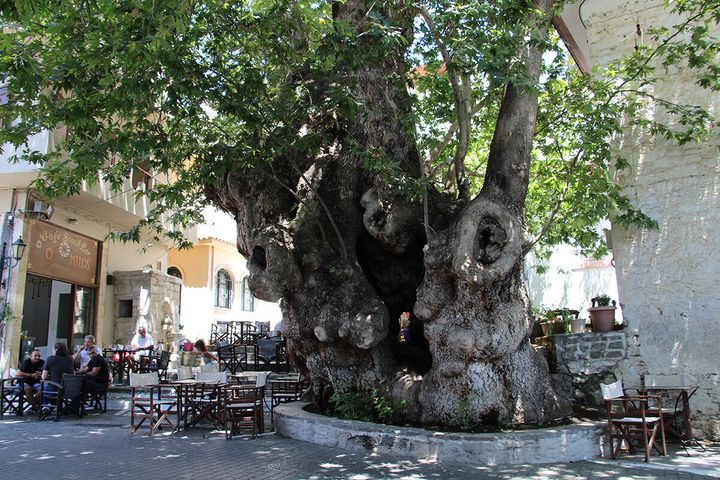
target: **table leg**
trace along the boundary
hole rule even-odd
[[[687,441],[691,441],[693,438],[692,429],[690,421],[689,408],[689,398],[688,393],[685,389],[681,392],[681,396],[683,407],[683,412],[682,416],[683,424],[683,440]]]

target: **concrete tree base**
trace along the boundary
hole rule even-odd
[[[326,417],[301,410],[307,403],[295,402],[275,407],[276,432],[280,435],[316,444],[344,449],[409,457],[418,460],[490,465],[546,463],[560,463],[592,459],[602,455],[604,423],[594,423],[590,422],[557,427],[500,433],[453,433],[432,431],[419,428],[390,426]]]

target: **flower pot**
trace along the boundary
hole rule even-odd
[[[575,318],[570,320],[570,325],[572,334],[573,333],[584,333],[585,331],[585,324],[586,322],[584,318]]]
[[[530,338],[536,338],[544,336],[543,330],[542,329],[542,325],[538,322],[534,322],[532,331],[531,332]]]
[[[545,323],[541,323],[541,327],[543,336],[547,336],[549,331],[550,324],[547,322],[543,322]]]
[[[592,307],[588,309],[593,331],[598,332],[603,332],[612,331],[614,326],[615,313],[616,307],[614,306],[606,306],[604,307]]]

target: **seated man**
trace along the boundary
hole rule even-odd
[[[80,370],[79,373],[88,375],[90,381],[85,382],[85,386],[89,392],[100,392],[107,389],[110,381],[110,375],[108,363],[105,358],[101,355],[100,350],[97,346],[91,346],[88,350],[91,359],[85,368]]]
[[[37,409],[39,403],[38,399],[40,387],[40,381],[45,361],[41,359],[41,353],[38,349],[34,349],[29,358],[25,359],[16,374],[17,377],[23,378],[24,382],[24,395],[28,402],[32,405],[33,409]]]
[[[142,325],[139,325],[137,333],[130,342],[131,349],[137,350],[137,353],[132,357],[127,358],[129,364],[132,366],[135,361],[140,361],[141,365],[144,361],[146,362],[149,355],[154,346],[153,338],[147,334],[146,328]]]
[[[88,335],[84,337],[84,345],[80,347],[78,351],[75,355],[75,363],[80,370],[86,369],[87,365],[91,358],[89,354],[89,349],[95,346],[95,337],[92,335]]]

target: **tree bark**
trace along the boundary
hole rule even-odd
[[[466,205],[436,192],[429,192],[428,232],[437,232],[426,238],[422,204],[409,202],[383,181],[382,175],[364,170],[362,154],[352,146],[360,145],[368,152],[380,152],[411,177],[420,177],[420,162],[412,131],[410,100],[404,81],[403,45],[369,58],[347,74],[354,80],[354,94],[363,107],[352,119],[329,115],[336,122],[334,138],[318,156],[294,151],[274,160],[271,167],[232,172],[221,185],[208,191],[213,199],[238,219],[238,250],[249,258],[250,287],[259,299],[281,302],[285,331],[290,347],[311,372],[317,408],[326,408],[328,395],[340,387],[365,392],[381,387],[388,395],[409,400],[409,418],[423,423],[462,426],[471,423],[527,423],[555,418],[564,413],[548,382],[547,364],[529,345],[530,317],[521,277],[525,228],[522,217],[537,99],[533,92],[508,85],[488,165],[488,182],[479,196]],[[369,53],[378,47],[369,31],[369,8],[403,29],[412,29],[412,16],[402,2],[379,4],[362,0],[349,0],[333,4],[333,18],[351,25],[359,35],[360,49]],[[417,317],[411,325],[411,343],[403,345],[396,341],[400,312],[414,310]],[[531,47],[528,51],[528,75],[537,75],[540,54]]]

